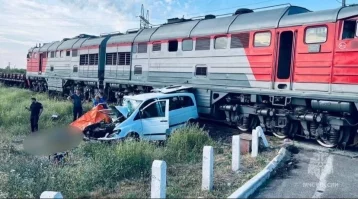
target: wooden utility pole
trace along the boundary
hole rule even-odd
[[[346,5],[346,0],[342,0],[342,7],[345,7]]]

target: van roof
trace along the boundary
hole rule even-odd
[[[126,96],[124,97],[128,99],[139,100],[144,101],[149,99],[165,97],[178,96],[184,96],[182,95],[188,96],[192,96],[193,94],[191,93],[182,92],[178,93],[148,93],[140,94],[132,96]]]

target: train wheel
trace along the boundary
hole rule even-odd
[[[320,137],[317,139],[317,141],[320,145],[325,147],[328,148],[332,148],[337,146],[337,144],[331,143],[331,142]]]
[[[237,120],[236,125],[239,130],[243,132],[245,132],[249,131],[249,127],[248,125],[249,121],[246,121],[250,119],[249,118],[244,116],[242,113],[241,115],[239,115]]]
[[[282,129],[277,129],[275,128],[272,132],[274,136],[278,138],[283,139],[287,138],[287,136],[283,131],[282,133]]]
[[[322,134],[318,136],[316,140],[320,145],[325,147],[328,148],[332,148],[338,146],[338,144],[342,142],[343,138],[347,136],[345,135],[350,132],[347,132],[347,128],[340,128],[339,132],[336,132],[332,134],[332,132]]]
[[[292,123],[290,122],[283,128],[278,128],[274,127],[272,130],[273,135],[278,138],[283,139],[287,138],[288,137],[293,137],[296,133],[299,127],[300,126],[296,123]]]
[[[242,114],[238,116],[238,119],[236,123],[237,128],[241,131],[246,132],[252,130],[250,129],[255,129],[259,124],[259,120],[257,116],[253,115],[249,115],[249,117],[246,117]]]

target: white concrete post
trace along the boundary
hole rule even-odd
[[[166,196],[166,172],[167,166],[165,161],[155,160],[154,159],[152,166],[152,170],[151,189],[151,198],[165,198]]]
[[[213,186],[213,172],[214,156],[213,147],[211,146],[204,146],[203,152],[203,156],[202,175],[202,190],[212,190]]]
[[[256,131],[258,132],[258,137],[261,138],[265,147],[269,147],[269,144],[267,140],[263,130],[261,126],[257,126],[259,127],[256,127]]]
[[[252,145],[251,149],[252,147],[251,151],[252,149],[251,153],[251,157],[257,157],[258,153],[258,151],[259,139],[257,130],[253,129],[252,132]]]
[[[238,171],[240,167],[240,139],[240,135],[236,135],[232,137],[232,170],[234,171]]]
[[[40,199],[63,199],[63,195],[59,192],[49,191],[45,191],[40,195]]]

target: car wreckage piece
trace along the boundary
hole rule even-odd
[[[94,139],[98,138],[103,137],[108,133],[112,133],[115,126],[117,122],[119,122],[123,120],[122,116],[119,112],[114,106],[110,106],[109,109],[105,109],[103,104],[100,104],[95,107],[70,124],[70,126],[75,127],[82,131],[86,139]]]

